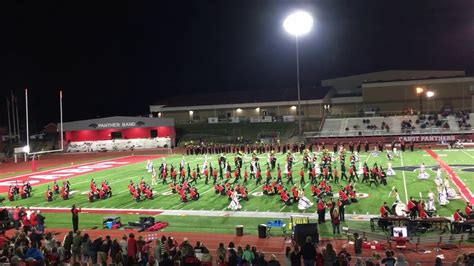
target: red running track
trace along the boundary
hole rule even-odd
[[[147,155],[143,156],[128,156],[120,158],[111,159],[89,163],[60,168],[11,177],[0,180],[0,193],[7,192],[10,185],[19,184],[19,185],[26,181],[30,182],[32,186],[35,186],[54,181],[72,178],[77,176],[127,165],[154,159],[162,157],[161,155]]]
[[[438,155],[433,151],[431,149],[425,148],[424,150],[435,160],[436,160],[441,167],[446,171],[451,180],[456,186],[460,192],[462,197],[471,204],[474,204],[474,199],[471,194],[467,189],[465,185],[462,181],[456,174],[449,165],[447,165],[444,161],[440,159]]]
[[[119,214],[142,215],[158,215],[162,213],[162,211],[158,210],[131,209],[121,209],[99,208],[81,208],[81,213],[102,214]],[[31,207],[30,210],[38,210],[45,213],[70,213],[71,208],[48,207]],[[13,209],[13,207],[7,207],[7,209]]]

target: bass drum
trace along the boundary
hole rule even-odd
[[[406,205],[407,204],[399,202],[401,203],[394,204],[392,207],[393,209],[393,213],[397,216],[404,217],[408,216],[407,215],[405,211],[406,211]]]

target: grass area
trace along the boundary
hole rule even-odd
[[[159,215],[155,216],[155,221],[166,221],[170,225],[159,232],[195,232],[210,233],[235,234],[235,225],[243,225],[245,234],[254,235],[258,235],[257,228],[258,224],[266,223],[269,219],[265,218],[250,218],[228,217],[212,217],[190,216],[176,216]],[[42,213],[46,218],[46,225],[50,228],[72,228],[71,217],[69,214],[61,213]],[[95,227],[102,228],[102,218],[107,215],[81,213],[79,225],[80,229],[90,230]],[[346,226],[363,230],[368,230],[369,226],[369,222],[359,221],[348,221],[341,224],[342,226]],[[319,232],[322,237],[332,237],[332,226],[328,220],[326,223],[319,226]],[[137,221],[140,217],[136,215],[119,215],[123,224],[128,224],[129,221]],[[282,230],[272,230],[272,236],[283,236]],[[289,223],[289,219],[283,222]],[[312,220],[309,222],[318,222]]]
[[[137,184],[142,176],[150,183],[150,177],[145,168],[145,162],[141,162],[75,177],[70,179],[71,187],[71,199],[65,201],[56,196],[54,201],[46,202],[44,195],[47,184],[34,187],[32,198],[10,202],[5,201],[6,205],[12,206],[16,205],[42,207],[69,207],[74,203],[80,207],[107,208],[165,209],[194,210],[225,210],[229,203],[227,197],[214,194],[212,183],[205,185],[203,179],[199,180],[197,187],[201,195],[201,200],[181,203],[177,194],[169,194],[169,185],[162,185],[161,183],[154,187],[156,198],[138,203],[134,201],[128,191],[127,185],[131,179]],[[430,170],[431,178],[425,181],[417,180],[417,171],[409,171],[395,170],[397,175],[388,179],[389,186],[370,187],[366,184],[357,183],[356,188],[358,193],[367,193],[369,197],[360,199],[359,203],[346,206],[346,213],[371,214],[378,214],[379,208],[384,200],[391,204],[395,199],[387,197],[393,185],[399,190],[401,200],[405,201],[406,197],[413,196],[417,198],[421,191],[425,197],[429,189],[436,190],[433,180],[435,172]],[[258,196],[253,193],[262,191],[261,186],[256,186],[253,180],[247,186],[251,200],[242,202],[242,211],[257,211],[288,212],[301,213],[296,204],[289,206],[280,204],[278,196]],[[393,167],[412,166],[418,168],[423,161],[428,167],[436,166],[436,162],[426,153],[422,150],[413,152],[404,152],[400,158],[393,159]],[[86,195],[89,189],[89,182],[93,177],[99,185],[103,179],[107,179],[113,190],[114,196],[109,199],[89,203]],[[370,153],[360,153],[360,159],[366,161],[370,166],[375,163],[386,166],[387,160],[384,153],[376,157]],[[440,215],[451,216],[455,209],[463,207],[464,203],[460,200],[454,200],[446,207],[438,207]],[[187,156],[186,161],[193,167],[203,162],[204,155]],[[294,178],[296,184],[299,180],[298,171],[302,167],[301,156],[297,155],[297,161],[294,166]],[[182,156],[175,155],[166,159],[168,164],[178,166]],[[217,165],[217,156],[209,156],[208,160],[215,168]],[[456,160],[455,156],[465,157],[463,151],[449,153]],[[278,154],[278,162],[284,167],[284,155]],[[266,155],[261,155],[262,169],[265,170]],[[339,185],[333,184],[333,190],[338,190],[340,185],[346,185],[346,181],[342,181]],[[317,208],[313,207],[302,212],[309,213],[314,213]],[[249,166],[249,158],[245,158],[244,168]],[[156,168],[161,162],[161,158],[154,161]],[[306,190],[310,192],[310,186],[307,182]],[[228,158],[231,162],[233,157],[228,154]],[[271,175],[276,177],[276,169]],[[340,163],[335,161],[334,166]],[[345,163],[349,163],[347,158]]]
[[[440,157],[443,161],[452,166],[451,167],[458,176],[464,183],[467,187],[471,189],[471,193],[474,189],[474,178],[472,178],[474,171],[474,150],[447,150],[443,151],[436,152],[442,157]]]

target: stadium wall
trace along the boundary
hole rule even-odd
[[[170,119],[143,117],[130,117],[116,116],[114,117],[109,117],[68,122],[64,123],[65,141],[87,141],[110,140],[115,138],[130,139],[150,138],[159,137],[170,137],[173,144],[175,140],[175,133],[174,120]],[[121,136],[117,136],[119,134],[113,135],[119,132]]]
[[[87,141],[108,140],[112,140],[112,132],[120,132],[122,135],[122,139],[152,138],[152,130],[157,130],[157,137],[170,137],[175,135],[174,128],[170,127],[163,126],[161,127],[139,128],[117,129],[90,130],[69,131],[65,133],[65,141]]]
[[[250,120],[250,117],[269,116],[275,117],[290,116],[296,116],[298,111],[294,108],[298,105],[296,103],[288,105],[277,105],[261,106],[257,105],[250,107],[238,107],[237,103],[235,108],[217,108],[213,109],[212,106],[205,108],[188,107],[188,110],[166,111],[160,112],[155,115],[162,118],[170,117],[175,119],[176,123],[180,124],[187,123],[191,121],[197,123],[202,122],[207,123],[209,117],[217,117],[221,120],[229,119],[232,117],[237,117],[242,121]],[[323,114],[323,105],[320,100],[319,103],[306,103],[306,101],[302,101],[302,115],[306,118],[321,118]]]
[[[454,141],[458,139],[469,140],[474,140],[474,134],[439,134],[437,135],[396,135],[374,136],[352,137],[323,137],[307,138],[308,142],[313,144],[318,143],[332,144],[337,143],[347,143],[351,142],[355,143],[359,142],[363,143],[367,141],[370,143],[374,143],[381,142],[386,144],[394,141],[394,142],[398,143],[403,140],[407,143],[413,142],[418,144],[423,143],[437,143]]]

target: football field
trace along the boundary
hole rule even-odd
[[[33,187],[32,197],[13,201],[4,200],[7,206],[52,207],[69,207],[73,204],[85,208],[117,209],[189,210],[194,211],[228,211],[229,201],[227,197],[215,194],[211,178],[208,185],[204,185],[204,178],[199,179],[196,186],[201,196],[198,201],[180,202],[179,195],[170,193],[170,184],[164,185],[158,179],[158,185],[154,186],[154,199],[137,202],[131,196],[127,186],[131,180],[136,184],[143,177],[147,183],[151,184],[151,177],[146,168],[146,160],[137,160],[138,162],[75,176],[68,179],[71,185],[71,197],[67,200],[62,200],[59,195],[55,195],[53,202],[46,202],[45,193],[48,185],[52,186],[52,182],[37,185]],[[368,184],[357,183],[355,189],[360,196],[359,202],[346,207],[346,214],[378,214],[379,208],[385,200],[390,205],[394,202],[394,198],[389,196],[392,187],[397,188],[400,194],[400,199],[405,202],[410,195],[418,199],[421,193],[425,201],[430,188],[437,195],[434,180],[438,163],[426,150],[418,150],[413,152],[407,151],[392,159],[392,166],[397,175],[388,177],[388,186],[381,185],[369,187]],[[255,186],[255,180],[250,179],[247,187],[250,201],[242,201],[242,208],[239,212],[272,212],[315,213],[315,206],[303,211],[297,209],[297,202],[290,206],[282,204],[279,196],[270,196],[262,195],[262,186]],[[437,157],[451,167],[454,172],[465,185],[467,189],[474,187],[472,176],[474,169],[474,150],[433,150]],[[113,190],[112,198],[88,202],[89,181],[93,178],[99,187],[102,179],[107,179]],[[378,154],[361,152],[358,158],[362,161],[366,161],[370,168],[375,163],[383,166],[386,170],[387,160],[385,153]],[[462,209],[466,201],[460,197],[450,201],[448,206],[442,207],[436,204],[439,216],[451,216],[457,207]],[[193,169],[199,163],[200,169],[204,160],[204,155],[193,155],[184,157]],[[296,162],[293,167],[295,184],[299,185],[299,171],[302,166],[302,155],[295,154]],[[421,163],[425,163],[430,179],[421,181],[417,178]],[[183,155],[174,155],[166,158],[168,166],[173,165],[177,168]],[[306,176],[305,195],[315,203],[315,199],[310,197],[311,187]],[[286,156],[280,153],[276,158],[283,171]],[[260,159],[263,175],[266,169],[266,154],[260,154]],[[212,155],[207,158],[213,167],[217,167],[217,155]],[[347,182],[341,180],[339,184],[331,184],[336,194],[341,185],[345,186]],[[249,166],[250,155],[244,155],[244,168]],[[153,161],[156,168],[161,164],[163,158],[158,158]],[[227,158],[233,167],[233,155],[228,154]],[[451,181],[451,186],[460,194],[455,184]],[[333,166],[339,167],[339,162],[335,161]],[[274,179],[276,176],[276,168],[272,173]],[[349,160],[347,155],[346,162],[348,168]],[[447,172],[443,170],[443,179]],[[57,181],[60,186],[63,181]],[[3,197],[7,198],[5,192]]]

